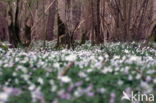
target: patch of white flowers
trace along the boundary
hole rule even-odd
[[[9,79],[5,81],[4,86],[11,85],[11,83],[19,84],[21,81],[25,82],[28,86],[26,87],[31,93],[34,102],[39,100],[44,102],[44,96],[41,90],[44,89],[43,87],[47,81],[50,86],[49,91],[57,93],[60,97],[60,98],[67,99],[71,98],[72,96],[71,94],[65,92],[65,90],[62,85],[66,84],[70,85],[68,89],[70,91],[74,90],[73,94],[74,98],[77,98],[85,94],[85,95],[90,96],[94,96],[93,88],[92,81],[93,77],[89,75],[93,73],[98,73],[94,76],[103,75],[105,76],[110,75],[115,76],[119,74],[124,75],[127,80],[131,82],[136,81],[140,81],[139,87],[145,91],[142,92],[151,93],[153,90],[154,84],[156,84],[156,76],[155,78],[156,70],[156,50],[148,48],[149,49],[142,49],[130,50],[134,48],[124,46],[119,43],[114,44],[107,44],[105,45],[110,51],[103,49],[95,48],[92,50],[86,50],[76,49],[75,51],[69,50],[65,50],[55,51],[51,50],[47,51],[31,51],[26,53],[22,50],[16,50],[10,49],[5,54],[1,53],[2,50],[0,49],[1,58],[0,59],[0,76],[4,76],[5,73],[11,71],[11,75]],[[74,66],[68,68],[74,69],[78,69],[77,74],[75,74],[73,78],[69,75],[61,76],[60,75],[64,70],[70,62],[74,62]],[[11,92],[6,91],[2,91],[0,94],[0,103],[4,103],[7,102]],[[78,87],[74,85],[74,78],[79,78],[84,82],[91,83],[87,88],[81,88],[82,82],[77,83]],[[101,88],[96,88],[96,92],[104,94],[107,90],[107,89],[103,87],[99,87]],[[120,87],[125,83],[123,79],[119,78],[115,83]],[[113,53],[115,49],[111,49],[120,46],[125,49],[119,51],[119,53]],[[111,98],[114,100],[116,96],[114,93],[111,93]],[[62,86],[60,90],[58,84]],[[144,72],[147,75],[143,75]],[[99,79],[105,79],[104,77]],[[38,85],[34,84],[38,82]]]
[[[71,78],[67,76],[62,76],[58,77],[61,81],[62,82],[67,83],[71,82]]]

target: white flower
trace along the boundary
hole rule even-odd
[[[114,70],[110,67],[105,67],[101,72],[104,74],[112,72]]]
[[[114,56],[115,61],[116,59],[120,59],[120,56]]]
[[[34,103],[35,102],[38,100],[43,102],[41,103],[45,103],[44,96],[42,92],[41,93],[40,88],[36,88],[35,90],[31,92],[32,98]]]
[[[129,53],[129,51],[127,50],[125,50],[125,53]]]
[[[67,76],[62,76],[58,77],[62,82],[67,83],[71,82],[71,78],[70,78]]]
[[[102,63],[101,62],[97,62],[95,65],[95,68],[101,68],[102,67]]]
[[[79,92],[77,91],[75,91],[74,94],[75,97],[80,97],[81,96]]]
[[[65,60],[70,61],[75,61],[77,57],[76,55],[72,54],[68,56],[66,56]]]
[[[19,81],[16,77],[15,82],[17,85],[19,82]]]
[[[14,77],[18,75],[17,74],[16,72],[13,72],[13,75]]]
[[[89,73],[93,72],[93,69],[88,69],[87,72]]]
[[[30,60],[27,58],[25,58],[21,61],[19,62],[23,63],[26,63]]]
[[[57,91],[57,93],[59,96],[63,94],[65,92],[62,88],[61,90]]]
[[[43,79],[40,77],[39,76],[38,81],[39,83],[43,85],[44,83]]]
[[[106,89],[104,88],[99,88],[97,91],[103,94],[105,91],[106,93]]]
[[[154,70],[149,70],[148,69],[147,74],[154,74],[156,71]]]
[[[119,86],[123,85],[123,81],[121,80],[119,80],[118,83]]]
[[[127,74],[129,73],[129,67],[127,67],[124,69],[124,73]]]
[[[54,84],[51,88],[51,91],[54,92],[57,90],[57,86],[55,85]]]
[[[102,58],[104,57],[100,56],[97,58],[101,61],[104,59]]]
[[[60,68],[60,64],[57,62],[52,65],[56,68]]]
[[[149,82],[153,79],[149,76],[147,76],[146,79],[147,82]]]
[[[129,75],[128,77],[128,81],[129,79],[130,81],[134,79],[133,78],[132,75]]]
[[[87,76],[87,74],[83,72],[80,72],[78,73],[79,77],[86,78]]]
[[[120,69],[121,68],[117,67],[116,66],[115,71],[119,71]]]
[[[86,80],[84,81],[89,81],[91,79],[88,77],[84,79]]]
[[[147,83],[142,81],[141,84],[140,84],[144,91],[144,93],[151,93],[153,90],[153,88],[151,87],[152,86]]]
[[[106,57],[104,58],[109,58],[109,55],[107,54],[103,55]]]
[[[156,85],[156,79],[155,79],[153,81]]]
[[[31,84],[28,89],[31,91],[32,91],[37,87],[33,84]]]
[[[141,79],[141,74],[137,74],[136,78],[137,80]]]
[[[9,94],[4,92],[0,93],[0,103],[3,103],[7,101],[9,96]]]
[[[74,95],[75,97],[79,97],[83,95],[83,91],[81,87],[78,88],[78,89],[74,91]]]
[[[29,75],[25,74],[23,75],[22,76],[25,81],[27,81],[29,80]]]
[[[142,60],[141,59],[139,56],[131,56],[129,60],[130,61],[132,62],[137,61],[137,62]]]
[[[18,67],[17,65],[17,70],[20,70],[24,73],[28,73],[28,72],[27,68],[21,65],[19,65]]]
[[[54,85],[54,80],[51,79],[49,82],[51,85]]]

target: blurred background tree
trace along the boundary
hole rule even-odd
[[[86,40],[90,40],[93,44],[97,44],[112,41],[120,41],[124,42],[131,41],[140,41],[147,40],[151,35],[155,35],[154,30],[155,32],[155,27],[156,23],[154,24],[156,18],[155,14],[156,5],[155,0],[4,0],[0,2],[0,25],[0,40],[6,40],[10,41],[10,43],[16,47],[20,44],[22,44],[25,46],[29,46],[30,43],[36,40],[55,40],[55,39],[59,42],[59,38],[63,38],[68,48],[71,48],[76,40],[81,40],[80,44],[85,43]],[[59,29],[61,29],[58,22],[59,17],[61,22],[65,25],[65,33],[60,34]],[[59,43],[57,44],[63,44]]]

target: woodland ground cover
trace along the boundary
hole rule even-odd
[[[72,102],[79,103],[130,103],[129,101],[121,100],[122,94],[124,90],[128,95],[131,91],[145,93],[153,93],[156,97],[156,50],[150,47],[142,47],[141,44],[135,43],[107,43],[103,45],[93,46],[89,43],[76,47],[75,50],[68,50],[64,49],[60,50],[53,50],[54,43],[47,42],[46,47],[42,47],[39,43],[36,47],[35,45],[31,50],[20,49],[10,49],[6,51],[2,48],[0,48],[0,103],[74,103]],[[66,68],[70,69],[65,75],[61,76],[65,69]]]

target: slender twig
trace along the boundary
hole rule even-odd
[[[74,66],[75,62],[70,62],[67,66],[66,68],[65,66],[63,73],[62,71],[61,76],[65,76],[72,67]]]

